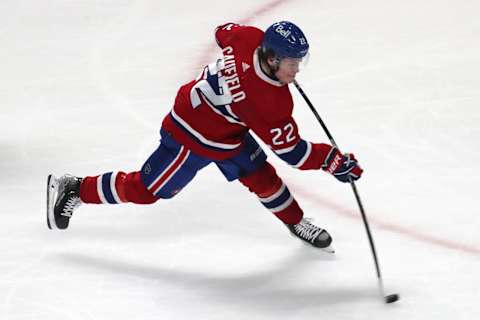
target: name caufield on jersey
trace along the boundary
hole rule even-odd
[[[230,91],[232,98],[234,102],[240,102],[246,98],[246,94],[241,88],[240,80],[236,68],[235,61],[235,57],[233,53],[233,49],[230,45],[222,50],[224,57],[224,67],[223,72],[226,83]]]

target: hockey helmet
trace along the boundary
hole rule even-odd
[[[305,36],[301,29],[293,23],[288,21],[283,21],[272,24],[265,32],[263,40],[261,44],[261,47],[264,52],[269,51],[273,51],[274,55],[279,59],[286,58],[291,58],[300,59],[306,56],[308,52],[309,45]]]

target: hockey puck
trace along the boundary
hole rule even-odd
[[[392,303],[397,301],[398,299],[399,301],[399,295],[397,294],[390,294],[392,295],[385,296],[385,303]]]

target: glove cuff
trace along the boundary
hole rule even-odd
[[[322,165],[322,170],[327,171],[332,174],[335,172],[342,163],[343,158],[341,154],[336,147],[332,147],[328,154],[327,155],[323,164]]]

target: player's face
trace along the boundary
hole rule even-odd
[[[278,71],[274,74],[280,81],[281,82],[286,84],[290,83],[294,81],[297,73],[299,72],[302,59],[288,58],[283,58],[280,62]]]

